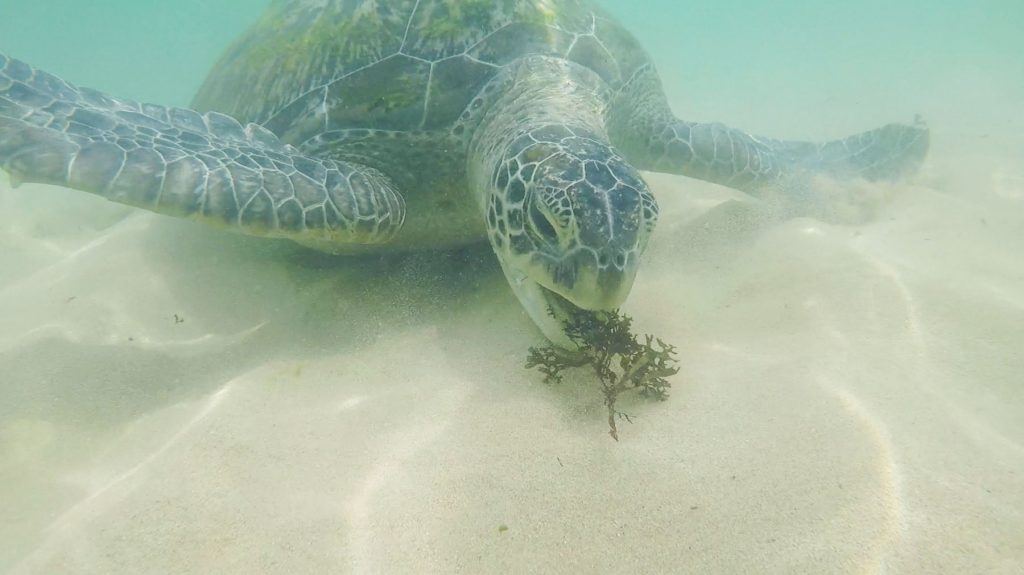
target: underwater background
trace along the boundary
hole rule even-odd
[[[780,138],[826,140],[920,115],[932,129],[932,150],[918,178],[866,190],[888,198],[873,221],[845,226],[804,219],[763,227],[739,216],[722,224],[705,218],[714,206],[744,195],[681,177],[649,175],[664,214],[626,309],[640,331],[657,333],[679,347],[682,367],[668,402],[626,404],[637,416],[616,445],[605,433],[600,396],[581,376],[553,389],[522,368],[527,347],[541,343],[486,249],[349,262],[135,211],[81,193],[30,185],[11,191],[0,174],[0,573],[625,573],[1017,573],[1024,562],[1024,93],[1024,2],[1013,0],[714,1],[604,0],[603,5],[647,46],[678,115]],[[122,97],[185,107],[222,50],[261,13],[267,1],[0,0],[0,51],[71,81]]]
[[[626,25],[648,49],[666,82],[666,90],[685,104],[688,117],[726,119],[737,125],[749,118],[773,128],[771,117],[803,116],[802,111],[825,111],[815,122],[835,122],[834,117],[862,113],[866,110],[892,114],[923,107],[922,97],[947,92],[946,102],[976,112],[976,101],[963,101],[964,84],[976,82],[979,88],[1020,100],[1024,86],[1024,39],[1020,33],[1024,5],[1014,0],[885,1],[871,0],[808,3],[791,0],[731,1],[605,0],[600,3]],[[155,3],[103,0],[87,4],[73,0],[3,0],[0,27],[5,52],[69,80],[129,98],[186,106],[219,53],[263,11],[266,0],[183,0]]]

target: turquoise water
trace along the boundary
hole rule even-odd
[[[606,0],[603,4],[633,30],[650,51],[666,80],[667,88],[696,117],[752,121],[771,129],[777,127],[764,111],[784,118],[821,110],[826,116],[855,114],[859,110],[888,109],[901,118],[921,110],[921,97],[949,90],[952,82],[979,80],[1019,102],[1024,100],[1024,36],[1020,32],[1024,16],[1024,5],[1015,0],[797,2],[791,0],[698,2]],[[103,0],[96,2],[7,0],[0,4],[0,37],[4,51],[74,81],[133,98],[175,105],[186,105],[217,55],[267,4],[258,0],[180,0],[169,4]]]
[[[114,206],[85,195],[35,187],[0,193],[0,573],[311,572],[552,572],[1013,573],[1024,559],[1019,537],[1024,527],[1024,393],[1021,388],[1024,300],[1024,1],[863,0],[859,2],[606,0],[602,3],[649,48],[677,114],[785,138],[827,139],[922,115],[933,128],[933,150],[920,178],[899,188],[878,221],[851,227],[804,220],[742,233],[736,243],[714,236],[714,220],[701,220],[709,206],[737,198],[735,192],[674,177],[650,176],[666,215],[628,309],[642,326],[681,344],[685,366],[669,403],[645,408],[617,446],[606,439],[599,401],[581,390],[551,391],[521,372],[522,351],[538,340],[487,254],[466,264],[460,255],[362,262],[359,269],[276,246]],[[266,0],[86,1],[0,0],[0,50],[73,82],[129,98],[185,107],[222,50],[262,12]],[[704,236],[680,224],[703,221]]]
[[[968,136],[984,133],[984,125],[1007,124],[1019,129],[1024,98],[1024,38],[1024,4],[1013,0],[802,2],[782,0],[765,1],[681,2],[650,0],[639,2],[605,0],[602,4],[636,34],[652,55],[678,114],[690,120],[721,121],[753,132],[780,137],[816,139],[838,137],[890,121],[908,121],[918,114],[930,121],[951,122],[946,131]],[[186,106],[219,54],[264,9],[265,0],[193,1],[155,4],[107,0],[99,2],[5,0],[0,6],[0,35],[4,51],[75,82],[138,100]]]

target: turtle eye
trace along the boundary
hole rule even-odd
[[[530,202],[529,210],[529,216],[531,224],[531,228],[540,239],[553,244],[557,243],[559,238],[556,230],[550,219],[539,209],[535,202]]]

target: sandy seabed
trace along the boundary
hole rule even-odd
[[[920,178],[906,185],[867,189],[892,197],[871,220],[856,226],[806,219],[765,223],[753,202],[729,190],[680,178],[650,176],[664,214],[627,307],[639,331],[654,332],[679,347],[682,368],[665,403],[626,400],[621,407],[634,416],[617,443],[609,438],[599,392],[582,373],[553,388],[523,368],[526,349],[541,342],[485,248],[455,253],[351,260],[318,256],[283,243],[246,238],[120,207],[77,192],[38,186],[0,187],[0,571],[16,574],[89,573],[1019,573],[1024,551],[1024,169],[988,158],[973,172],[939,142]]]

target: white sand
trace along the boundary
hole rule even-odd
[[[539,338],[485,251],[352,263],[122,208],[82,194],[44,187],[0,188],[0,572],[50,573],[1017,573],[1024,553],[1024,169],[980,152],[970,169],[941,138],[919,183],[903,186],[872,223],[844,227],[803,219],[765,226],[707,210],[738,193],[665,175],[650,177],[666,212],[628,306],[637,326],[679,345],[682,367],[667,403],[625,402],[635,424],[622,426],[620,444],[609,439],[597,389],[582,376],[553,389],[522,368],[525,350]]]

